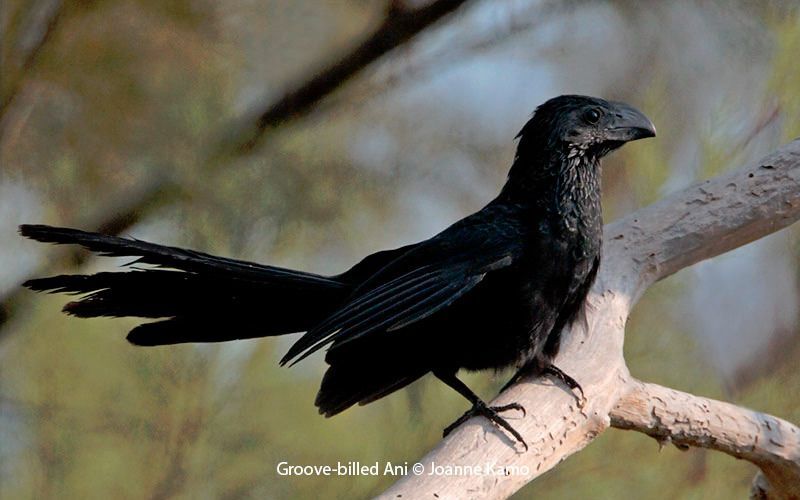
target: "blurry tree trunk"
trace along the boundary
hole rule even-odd
[[[247,153],[257,146],[269,129],[289,120],[304,116],[318,102],[387,53],[404,44],[422,31],[462,5],[467,0],[438,0],[426,2],[393,0],[383,22],[377,29],[350,52],[334,63],[320,70],[304,82],[286,93],[279,99],[259,110],[255,110],[234,127],[234,136],[225,138],[211,157]]]
[[[382,494],[385,498],[505,498],[585,446],[610,427],[640,431],[664,443],[713,449],[752,462],[761,469],[751,493],[761,499],[800,499],[800,429],[784,420],[737,406],[638,381],[630,374],[623,357],[624,327],[631,308],[651,284],[690,265],[726,252],[785,227],[800,218],[800,138],[756,162],[670,196],[605,227],[604,261],[587,303],[587,321],[565,332],[557,365],[581,384],[589,401],[580,408],[570,392],[543,379],[525,379],[498,396],[492,405],[501,405],[516,402],[529,409],[526,417],[513,420],[512,425],[523,435],[530,447],[527,452],[484,419],[473,419],[456,430],[419,461],[425,468],[424,474],[405,476]],[[453,477],[429,474],[432,464],[506,467],[509,475],[481,474]]]
[[[8,126],[8,112],[12,107],[19,94],[24,79],[35,65],[41,50],[56,28],[57,24],[63,13],[62,0],[40,0],[33,3],[24,11],[22,24],[13,43],[12,57],[7,60],[0,61],[2,84],[0,88],[0,142],[5,137],[5,130]]]
[[[421,32],[461,6],[466,0],[399,1],[391,1],[385,20],[373,33],[332,64],[319,68],[284,94],[280,99],[250,113],[233,125],[227,124],[217,136],[218,141],[203,165],[198,165],[198,177],[218,165],[227,163],[236,156],[250,152],[274,128],[305,116],[319,102],[384,55],[408,42]],[[146,183],[140,188],[119,197],[112,207],[98,207],[96,215],[85,221],[74,221],[68,224],[92,231],[115,235],[125,231],[154,210],[177,200],[183,191],[179,185],[168,178],[158,178]],[[66,262],[76,265],[82,263],[82,252],[77,250],[70,253],[55,254],[43,267],[31,272],[31,277],[42,276],[53,267],[53,263],[62,264]],[[20,298],[20,288],[0,296],[0,328],[9,320]],[[27,68],[46,40],[46,36],[42,36],[23,69]],[[60,10],[56,8],[46,33],[50,31]],[[11,100],[3,103],[0,113],[5,111]],[[15,88],[9,99],[18,94],[19,89]],[[53,6],[60,7],[60,2],[50,2]]]

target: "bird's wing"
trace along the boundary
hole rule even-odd
[[[338,281],[344,283],[351,284],[357,287],[370,277],[381,271],[386,266],[404,254],[419,246],[418,242],[393,249],[380,251],[367,256],[345,272],[332,277]]]
[[[393,332],[430,316],[448,306],[476,286],[489,272],[511,265],[518,253],[519,246],[485,227],[453,227],[434,238],[419,245],[390,263],[362,284],[342,307],[298,340],[281,361],[282,365],[294,359],[294,364],[334,341],[336,347],[369,334]]]

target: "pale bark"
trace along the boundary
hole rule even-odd
[[[426,467],[422,475],[407,475],[387,490],[381,498],[482,498],[505,498],[587,445],[610,426],[632,428],[678,444],[716,449],[750,461],[762,469],[753,491],[777,499],[800,498],[800,430],[792,424],[764,414],[637,381],[631,377],[623,357],[624,327],[631,308],[652,283],[696,262],[713,257],[781,229],[800,219],[800,140],[795,140],[759,161],[667,197],[606,227],[603,264],[587,302],[586,321],[565,332],[557,365],[580,382],[588,399],[583,409],[577,406],[573,395],[549,379],[526,379],[508,389],[491,403],[496,406],[519,401],[527,410],[527,417],[508,419],[530,445],[528,452],[484,419],[475,418],[461,426],[419,461]],[[433,465],[499,465],[509,468],[510,475],[476,474],[455,477],[428,473]]]
[[[786,498],[791,491],[796,495],[800,489],[800,430],[790,423],[778,418],[731,404],[701,397],[653,384],[631,381],[631,390],[623,396],[611,412],[611,425],[616,428],[642,432],[664,443],[672,443],[679,446],[694,446],[720,451],[738,458],[747,460],[759,466],[772,492],[771,497]],[[778,492],[785,493],[782,497]]]

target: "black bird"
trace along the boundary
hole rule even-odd
[[[325,346],[328,368],[314,403],[327,418],[357,403],[363,405],[383,397],[430,373],[471,401],[472,408],[444,431],[448,431],[475,414],[484,416],[525,444],[521,436],[497,413],[522,406],[489,407],[455,376],[460,369],[479,370],[518,366],[518,375],[552,373],[574,389],[581,386],[551,363],[559,348],[560,331],[578,316],[600,263],[602,227],[600,176],[600,158],[627,142],[656,135],[654,125],[640,112],[627,104],[568,94],[544,102],[521,130],[516,157],[501,193],[479,211],[459,221],[426,241],[372,254],[341,275],[327,276],[213,256],[195,251],[70,229],[24,224],[19,233],[40,242],[78,244],[101,255],[136,257],[132,264],[150,264],[151,268],[86,275],[64,275],[31,280],[23,285],[34,290],[87,295],[64,306],[64,312],[78,317],[125,316],[161,319],[136,326],[126,337],[134,345],[151,346],[192,342],[214,342],[306,332],[287,352],[280,364],[295,363]]]

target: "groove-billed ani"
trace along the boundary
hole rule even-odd
[[[600,158],[629,141],[655,136],[655,128],[643,114],[628,105],[590,97],[569,95],[554,98],[541,105],[520,132],[517,153],[507,181],[499,195],[481,210],[457,222],[429,240],[370,255],[341,275],[326,276],[212,256],[194,251],[75,230],[37,225],[21,226],[20,234],[42,242],[78,244],[102,255],[136,257],[135,263],[151,264],[152,268],[84,275],[67,275],[31,280],[24,285],[34,290],[88,295],[63,307],[65,312],[78,317],[127,316],[162,319],[135,327],[126,338],[135,345],[150,346],[191,342],[212,342],[306,332],[280,361],[295,363],[327,345],[326,361],[329,365],[315,402],[321,413],[330,417],[357,403],[366,404],[392,393],[430,372],[468,399],[474,406],[444,433],[473,415],[483,415],[524,443],[523,439],[497,412],[522,408],[518,404],[490,408],[456,377],[458,370],[496,369],[516,365],[522,373],[552,373],[575,389],[578,384],[551,364],[558,350],[561,329],[576,317],[597,272],[601,251]]]

